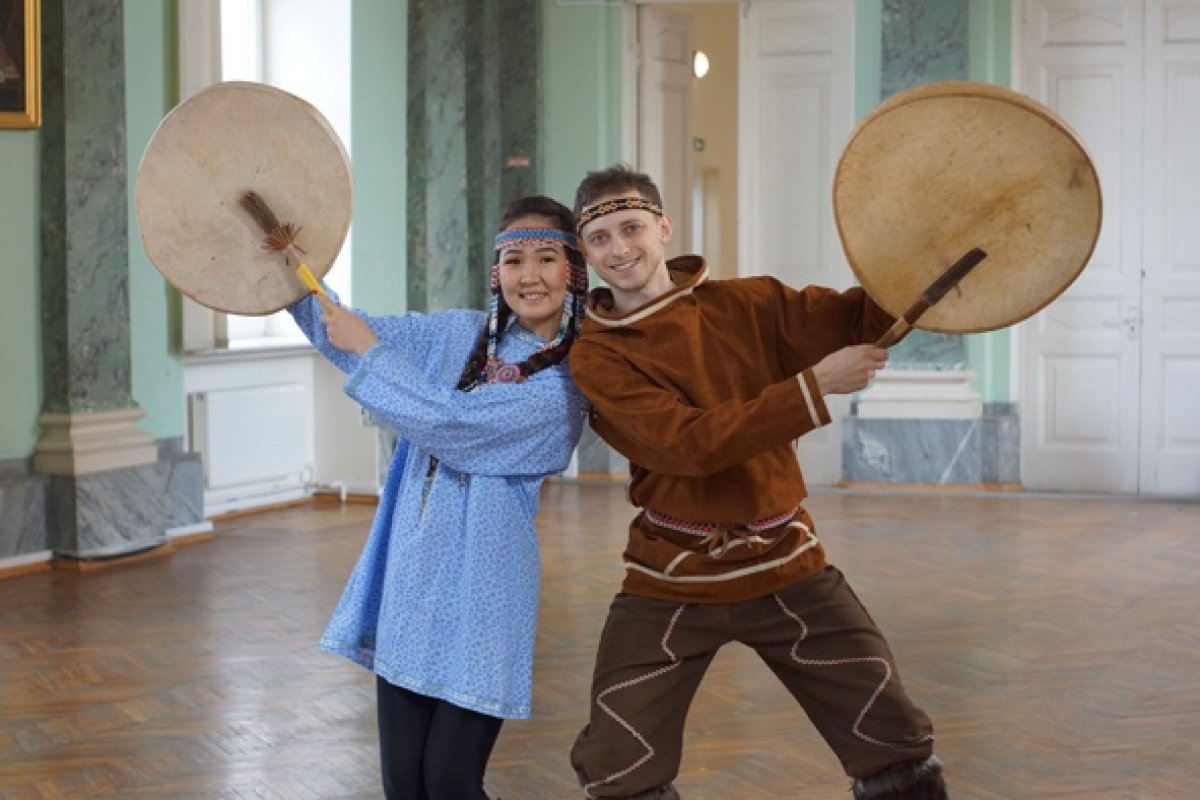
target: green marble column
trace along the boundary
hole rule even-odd
[[[409,4],[408,309],[432,311],[456,307],[483,308],[492,256],[491,242],[504,203],[535,190],[538,159],[539,47],[539,16],[537,0],[414,0]]]
[[[132,397],[129,296],[129,234],[126,147],[123,0],[47,0],[42,4],[43,94],[40,177],[41,229],[41,316],[44,407],[39,420],[42,430],[32,461],[35,471],[52,476],[49,497],[50,547],[62,556],[93,557],[118,555],[164,543],[167,528],[199,521],[199,462],[194,456],[177,452],[161,455],[154,439],[135,425],[144,414]]]
[[[917,3],[900,0],[883,0],[881,35],[881,100],[911,87],[942,80],[965,80],[967,76],[968,0],[927,0]],[[889,366],[900,369],[962,369],[966,364],[966,347],[962,335],[914,331],[893,349]]]
[[[51,0],[43,4],[44,120],[41,136],[42,328],[45,411],[60,414],[121,409],[132,407],[129,342],[128,223],[126,199],[125,116],[122,0]]]

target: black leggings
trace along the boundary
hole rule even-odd
[[[504,720],[459,707],[447,702],[395,686],[377,676],[377,710],[383,786],[387,800],[488,800],[483,788],[483,778],[487,762]]]

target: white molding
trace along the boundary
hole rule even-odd
[[[209,518],[228,513],[267,507],[311,498],[313,490],[306,486],[276,490],[266,489],[259,493],[238,487],[238,494],[206,493],[204,501],[204,515]]]
[[[180,0],[178,11],[178,37],[179,97],[181,103],[221,79],[220,0]],[[184,350],[202,350],[222,345],[224,317],[186,297],[182,297],[181,319]]]
[[[636,110],[639,106],[639,93],[638,89],[641,49],[638,32],[638,11],[635,3],[624,3],[621,16],[622,32],[621,72],[622,90],[622,105],[627,110],[634,109],[628,113],[622,113],[621,152],[622,163],[633,165],[639,164],[638,132],[639,120]]]
[[[53,556],[53,551],[49,550],[44,550],[25,554],[0,558],[0,573],[7,570],[38,563],[46,562],[50,561]]]
[[[955,370],[908,370],[886,369],[878,372],[872,385],[859,394],[857,416],[861,418],[916,419],[977,419],[982,416],[983,406],[980,394],[969,385],[974,372]]]
[[[180,101],[186,100],[203,89],[220,80],[221,66],[220,0],[179,0],[178,19]]]
[[[192,536],[198,534],[211,533],[215,530],[212,521],[204,520],[202,522],[178,526],[166,529],[165,533],[168,540],[183,537]]]

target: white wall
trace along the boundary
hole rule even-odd
[[[313,481],[318,486],[335,486],[353,494],[374,494],[380,487],[377,460],[377,428],[363,424],[360,407],[343,392],[345,375],[323,358],[315,356],[313,369],[314,407],[313,433],[314,447],[314,459]]]

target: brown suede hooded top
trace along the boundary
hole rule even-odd
[[[621,317],[613,315],[611,291],[603,287],[591,291],[582,337],[573,345],[569,358],[573,379],[592,405],[591,421],[594,431],[631,462],[630,500],[637,506],[682,524],[696,523],[734,532],[734,544],[655,524],[642,513],[631,525],[624,592],[690,602],[734,602],[768,594],[824,567],[824,555],[802,508],[793,523],[751,535],[754,523],[791,513],[807,495],[792,441],[831,420],[811,370],[823,357],[847,345],[875,341],[894,321],[858,287],[842,292],[815,286],[796,291],[769,276],[707,282],[707,264],[700,256],[682,256],[667,262],[675,289]]]

